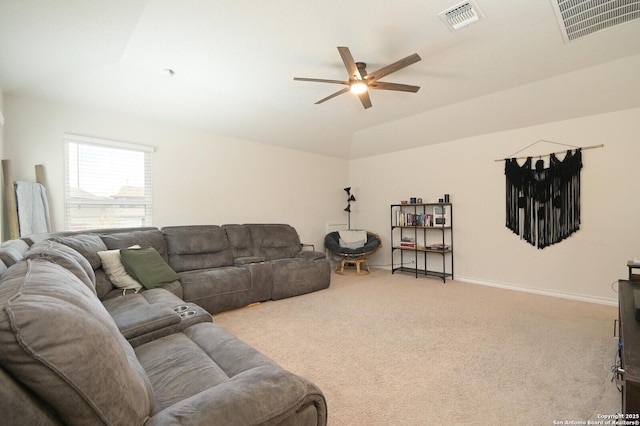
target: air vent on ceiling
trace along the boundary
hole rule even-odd
[[[566,43],[604,29],[611,27],[636,19],[640,18],[640,0],[552,0],[552,2],[565,43]]]
[[[476,22],[484,16],[476,4],[473,0],[469,0],[458,4],[449,8],[439,13],[438,15],[452,31],[455,31]]]

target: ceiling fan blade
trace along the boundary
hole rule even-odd
[[[349,85],[349,82],[347,81],[332,80],[324,79],[308,78],[304,78],[294,77],[294,80],[299,81],[316,82],[327,83],[340,84]]]
[[[372,107],[372,105],[370,97],[368,92],[365,92],[358,95],[362,104],[365,109]]]
[[[365,77],[369,80],[376,80],[399,70],[421,60],[420,56],[415,53],[414,54],[406,57],[369,74]]]
[[[363,78],[350,51],[347,47],[337,47],[344,64],[349,74],[349,80],[356,78],[361,81]]]
[[[386,90],[390,90],[416,93],[420,88],[419,86],[415,86],[411,85],[401,84],[385,82],[374,81],[367,86],[371,89]]]
[[[333,98],[341,94],[345,93],[349,91],[349,87],[346,87],[316,102],[315,104],[320,104]]]

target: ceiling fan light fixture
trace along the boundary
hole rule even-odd
[[[361,81],[357,81],[350,84],[350,91],[355,94],[360,94],[365,93],[368,89],[368,88],[367,84]]]

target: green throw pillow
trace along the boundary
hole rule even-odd
[[[178,275],[162,258],[156,249],[149,247],[150,248],[132,249],[124,249],[120,250],[121,263],[124,265],[126,272],[148,289],[154,288],[178,279]]]

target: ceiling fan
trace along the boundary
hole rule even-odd
[[[368,90],[391,90],[416,93],[420,88],[419,86],[385,82],[378,81],[381,78],[408,66],[421,60],[418,54],[413,54],[371,73],[367,73],[366,68],[366,64],[362,62],[355,62],[352,55],[347,47],[337,47],[341,57],[349,75],[349,81],[293,77],[297,81],[306,81],[339,84],[348,86],[318,101],[314,104],[320,104],[348,91],[357,94],[362,104],[365,109],[372,107],[372,105]]]

